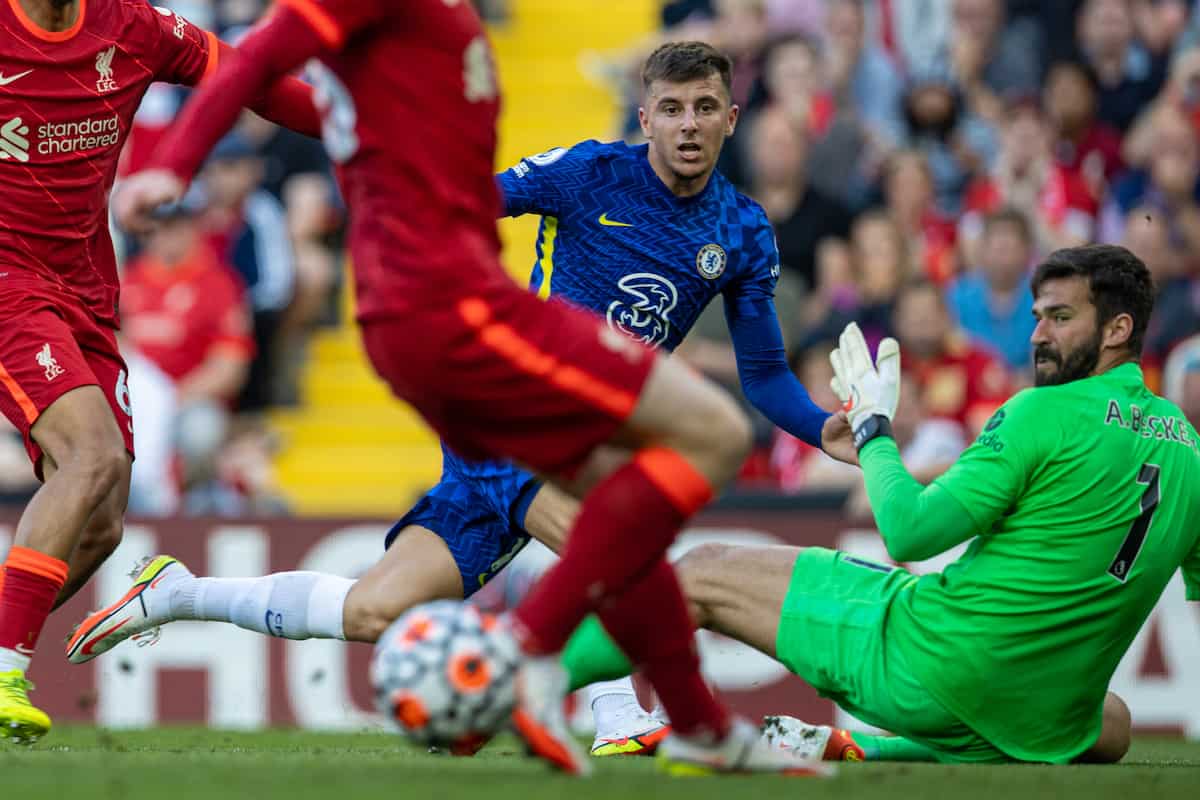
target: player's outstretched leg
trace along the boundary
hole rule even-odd
[[[461,599],[462,579],[454,559],[439,535],[412,525],[403,530],[381,560],[359,580],[313,572],[283,572],[255,578],[198,578],[174,557],[162,556],[147,560],[134,571],[132,587],[116,601],[85,619],[68,641],[67,656],[74,663],[85,663],[131,637],[150,644],[157,639],[157,629],[166,623],[183,620],[221,621],[263,634],[292,639],[319,638],[374,642],[389,623],[413,605],[437,599]]]
[[[670,732],[669,724],[645,710],[639,702],[631,679],[627,677],[611,681],[596,683],[589,687],[589,701],[596,729],[591,755],[599,757],[621,755],[653,755],[659,744]]]

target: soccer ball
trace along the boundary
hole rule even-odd
[[[403,735],[420,744],[447,749],[456,754],[472,754],[507,723],[514,704],[514,682],[520,658],[513,637],[491,634],[497,619],[464,602],[444,600],[416,606],[397,619],[384,633],[375,647],[370,674],[379,712],[396,723]]]

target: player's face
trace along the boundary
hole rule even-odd
[[[1099,362],[1104,333],[1102,326],[1097,324],[1097,310],[1090,300],[1090,291],[1088,281],[1081,277],[1069,277],[1044,281],[1032,309],[1037,322],[1032,338],[1035,372],[1035,386],[1058,385],[1088,377],[1094,372]]]
[[[733,133],[738,115],[738,107],[732,104],[719,74],[715,72],[707,78],[680,83],[656,80],[651,84],[643,107],[638,110],[644,136],[650,141],[652,163],[658,172],[665,169],[678,183],[685,184],[707,178],[714,168],[725,139]]]

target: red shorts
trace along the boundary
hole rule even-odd
[[[371,318],[362,322],[364,345],[375,368],[399,397],[414,406],[452,449],[469,458],[508,458],[545,474],[572,477],[597,446],[609,441],[633,411],[656,357],[654,352],[610,328],[600,317],[558,300],[544,302],[498,273],[497,278],[472,281],[459,278],[459,286],[448,292],[444,285],[400,317]]]
[[[104,391],[130,455],[134,453],[131,405],[126,381],[127,369],[116,344],[116,330],[97,322],[77,299],[52,287],[41,290],[23,290],[0,293],[0,411],[22,433],[28,454],[40,480],[42,451],[30,434],[40,414],[67,392],[83,386],[97,385]]]

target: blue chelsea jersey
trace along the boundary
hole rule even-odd
[[[540,297],[560,296],[602,314],[614,328],[646,344],[670,350],[675,349],[711,300],[721,294],[727,303],[748,304],[772,296],[780,270],[773,232],[763,210],[715,171],[701,194],[685,198],[676,197],[655,174],[648,161],[648,145],[586,141],[568,149],[559,148],[524,159],[498,177],[507,216],[535,213],[542,216],[530,284]]]

